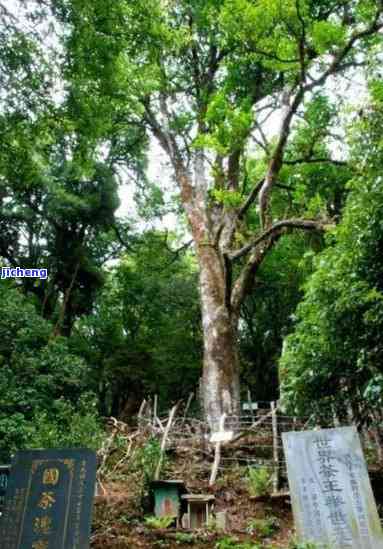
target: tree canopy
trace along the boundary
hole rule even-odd
[[[381,325],[381,150],[382,95],[379,70],[382,48],[383,8],[382,0],[134,0],[16,0],[14,10],[0,0],[0,266],[48,269],[48,280],[23,279],[1,280],[0,298],[3,308],[0,377],[0,428],[4,434],[3,456],[27,444],[52,444],[60,439],[60,429],[76,413],[81,427],[67,435],[77,442],[86,438],[101,417],[133,418],[143,398],[156,393],[165,407],[201,388],[204,412],[212,430],[217,429],[222,415],[239,415],[241,401],[249,387],[256,399],[269,400],[279,397],[281,377],[283,398],[292,409],[306,414],[315,403],[316,413],[328,406],[341,416],[351,407],[361,422],[368,421],[375,404],[380,404],[382,382],[380,333]],[[360,107],[360,98],[351,86],[368,82],[369,105]],[[34,430],[39,412],[46,430]],[[166,169],[155,163],[161,148]]]

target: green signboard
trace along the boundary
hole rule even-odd
[[[96,476],[96,456],[94,452],[84,449],[66,450],[39,450],[18,452],[13,460],[3,515],[0,520],[0,537],[2,549],[87,549],[89,545],[91,518]]]
[[[7,490],[9,474],[10,474],[10,465],[0,465],[0,513],[1,513],[4,505],[5,499],[5,495]]]

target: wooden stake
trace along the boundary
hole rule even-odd
[[[142,425],[142,421],[145,408],[147,403],[146,399],[145,398],[142,402],[140,407],[139,410],[137,418],[138,427],[140,428]]]
[[[152,420],[153,426],[155,426],[156,420],[156,418],[158,418],[157,410],[158,408],[158,396],[159,395],[155,394],[154,399],[153,412],[153,416]]]
[[[198,387],[198,395],[199,405],[201,412],[202,412],[204,408],[203,399],[203,381],[202,376],[199,380]]]
[[[254,421],[254,414],[252,404],[252,400],[251,393],[250,389],[248,389],[247,394],[249,408],[251,417],[252,417],[252,421]]]
[[[218,472],[219,465],[221,456],[221,450],[222,442],[217,442],[215,446],[215,455],[210,478],[209,485],[210,486],[214,485]],[[224,430],[224,426],[226,418],[226,414],[223,414],[220,419],[220,422],[219,431],[223,432]]]
[[[279,484],[279,455],[278,438],[277,407],[275,402],[271,402],[272,418],[273,442],[273,460],[274,464],[273,487],[273,491],[274,495],[278,490]]]
[[[183,426],[186,420],[188,411],[190,407],[192,401],[194,397],[194,393],[192,392],[191,392],[188,398],[184,413],[184,416],[182,422],[182,424]]]
[[[169,432],[172,424],[179,404],[177,404],[171,409],[168,420],[163,436],[161,444],[161,451],[159,460],[155,474],[154,480],[159,480],[159,477],[163,461],[163,459],[166,447],[166,444]]]

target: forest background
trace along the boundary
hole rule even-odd
[[[0,281],[0,458],[6,461],[17,448],[100,445],[105,416],[132,422],[143,398],[156,393],[163,409],[197,390],[202,375],[206,387],[220,386],[204,395],[205,412],[213,425],[215,411],[234,410],[249,389],[255,401],[281,400],[297,414],[333,412],[342,417],[350,406],[360,425],[381,420],[383,375],[381,335],[383,319],[383,210],[382,157],[383,86],[380,67],[381,55],[382,2],[368,1],[185,1],[33,0],[0,2],[0,253],[2,266],[48,268],[48,280],[18,279]],[[220,324],[211,327],[211,319],[224,311]],[[221,345],[225,356],[216,358]]]

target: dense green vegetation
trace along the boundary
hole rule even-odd
[[[95,394],[91,393],[87,382],[88,368],[85,362],[70,351],[68,340],[63,337],[53,337],[54,325],[37,313],[34,304],[14,288],[2,281],[0,288],[0,395],[0,460],[9,459],[9,454],[18,449],[28,447],[88,446],[97,448],[100,441],[100,426],[97,420]]]
[[[48,280],[22,279],[0,280],[0,460],[7,460],[17,448],[68,445],[99,445],[104,417],[111,416],[130,422],[146,396],[157,394],[162,410],[196,390],[204,369],[224,363],[221,355],[237,357],[242,398],[249,388],[256,399],[267,401],[279,398],[281,376],[283,401],[299,415],[331,410],[342,418],[351,413],[361,423],[381,420],[383,379],[381,334],[383,318],[383,189],[382,182],[383,94],[378,70],[381,51],[381,2],[366,0],[353,2],[296,0],[283,2],[258,0],[194,1],[63,0],[17,2],[19,10],[12,14],[0,0],[0,266],[48,268]],[[345,89],[347,81],[369,81],[369,93],[362,109],[353,94],[338,94],[333,82]],[[153,181],[148,174],[159,144],[165,151],[170,168]],[[226,325],[209,326],[222,312]],[[287,136],[274,130],[283,119]],[[201,294],[200,271],[209,291]],[[121,216],[120,203],[132,213]]]
[[[383,371],[382,367],[383,273],[382,253],[383,237],[382,134],[383,99],[381,83],[376,81],[371,84],[372,100],[370,107],[366,109],[361,120],[354,124],[350,130],[352,161],[355,165],[355,175],[348,184],[349,192],[340,224],[327,237],[327,248],[314,259],[315,271],[305,284],[304,298],[298,307],[296,324],[293,334],[287,338],[281,362],[283,377],[283,393],[292,407],[304,413],[315,413],[319,417],[332,408],[341,417],[347,417],[347,406],[351,406],[352,414],[360,423],[375,421],[381,422],[380,410],[382,405]]]

